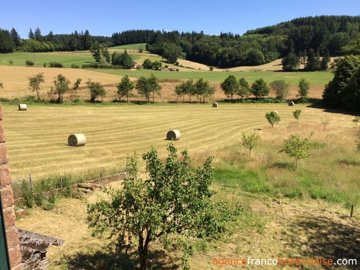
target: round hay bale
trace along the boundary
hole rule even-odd
[[[87,140],[86,141],[86,136],[83,134],[71,134],[68,138],[68,145],[71,146],[83,146],[85,145]]]
[[[217,102],[214,102],[212,105],[212,107],[216,107],[215,108],[219,106]]]
[[[167,132],[166,137],[167,140],[176,141],[180,139],[181,138],[181,134],[179,130],[171,130]]]
[[[292,101],[291,101],[287,104],[290,106],[294,106],[296,104]]]
[[[27,104],[19,104],[18,106],[18,110],[21,111],[27,111],[28,107],[27,108]]]

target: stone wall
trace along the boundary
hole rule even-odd
[[[3,116],[2,109],[0,106],[0,186],[1,198],[3,207],[3,211],[7,240],[9,256],[10,256],[10,264],[12,270],[18,270],[22,269],[21,261],[22,261],[19,241],[19,237],[18,230],[15,225],[15,221],[14,202],[13,194],[11,186],[11,177],[7,165],[8,161],[6,152],[4,131],[3,126]]]

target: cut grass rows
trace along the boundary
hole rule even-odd
[[[286,125],[292,118],[291,112],[295,109],[284,104],[222,104],[216,110],[209,105],[189,104],[178,104],[173,106],[163,105],[148,105],[144,106],[126,105],[100,107],[94,106],[33,106],[28,112],[20,114],[13,106],[5,105],[5,125],[7,132],[7,143],[11,169],[15,180],[30,174],[37,176],[66,172],[80,172],[99,167],[115,167],[124,166],[126,156],[134,152],[142,153],[152,146],[163,149],[159,152],[164,153],[165,146],[170,143],[164,139],[167,130],[177,128],[182,131],[182,139],[175,144],[181,149],[187,148],[191,152],[195,153],[210,150],[240,142],[241,132],[263,127],[268,125],[264,117],[266,112],[272,110],[278,110],[282,118],[281,125]],[[82,132],[86,134],[88,142],[85,147],[71,148],[66,145],[67,135],[76,132]],[[318,121],[320,110],[297,106],[304,111],[304,119],[311,121]]]

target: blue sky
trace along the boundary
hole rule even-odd
[[[59,1],[43,0],[0,0],[0,28],[10,29],[14,26],[22,37],[26,37],[30,28],[40,27],[43,34],[47,34],[51,29],[54,33],[69,33],[75,30],[89,30],[92,35],[110,35],[115,32],[131,29],[145,29],[191,31],[203,31],[209,34],[218,34],[222,32],[230,32],[242,34],[247,30],[274,24],[292,19],[297,17],[321,15],[360,15],[360,1],[356,0],[301,0],[297,1],[287,0],[177,0],[155,0],[151,1],[141,0],[103,0],[99,1],[87,0],[63,0]]]

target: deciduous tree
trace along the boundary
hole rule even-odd
[[[238,206],[231,208],[222,202],[220,211],[220,203],[216,204],[211,201],[213,194],[210,188],[213,178],[212,158],[208,157],[202,166],[194,169],[187,151],[183,151],[179,157],[176,148],[172,145],[168,145],[168,157],[163,161],[156,150],[152,149],[142,156],[147,165],[148,173],[145,180],[139,177],[137,156],[130,156],[127,161],[125,178],[121,189],[105,189],[109,199],[102,200],[96,203],[88,205],[88,223],[96,235],[109,232],[112,237],[118,241],[117,247],[123,247],[125,243],[136,246],[140,260],[140,270],[148,270],[148,257],[150,244],[162,237],[166,237],[170,242],[171,236],[182,237],[189,243],[189,239],[203,238],[208,240],[218,237],[220,233],[226,230],[226,222],[235,220],[240,213]]]
[[[310,156],[309,152],[310,148],[310,139],[308,138],[302,139],[299,135],[295,134],[297,135],[292,135],[289,139],[285,141],[284,148],[280,151],[284,152],[291,157],[295,159],[295,168],[299,167],[298,166],[298,161],[302,159],[308,158]]]
[[[251,89],[252,93],[257,99],[268,95],[269,93],[269,88],[266,83],[263,79],[258,79],[252,84]]]
[[[121,80],[121,81],[117,87],[118,91],[117,92],[120,99],[120,101],[122,97],[126,96],[128,103],[129,98],[131,95],[131,93],[135,86],[133,82],[132,83],[127,75],[125,75]]]
[[[38,101],[39,100],[41,100],[40,93],[40,84],[44,82],[44,77],[43,73],[38,73],[40,74],[37,74],[28,78],[29,82],[29,87],[32,91],[36,93]]]
[[[237,80],[234,75],[230,75],[220,84],[221,88],[225,94],[226,96],[230,96],[231,100],[232,100],[234,95],[238,92],[239,88],[239,85]]]

